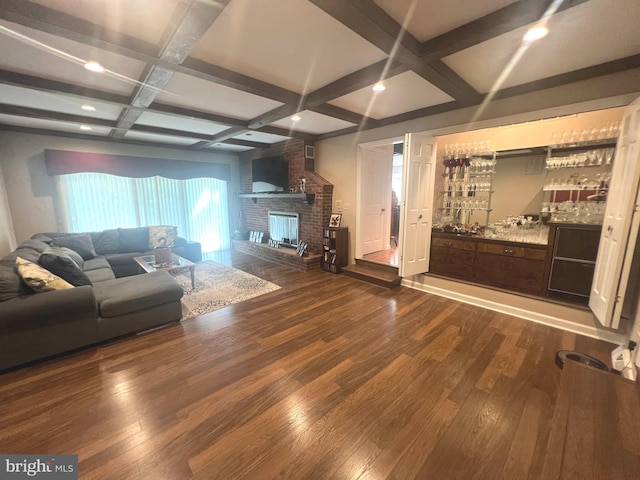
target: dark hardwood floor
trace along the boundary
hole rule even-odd
[[[0,453],[78,453],[80,478],[135,479],[413,479],[540,479],[561,372],[553,362],[557,349],[575,349],[607,361],[611,348],[609,344],[403,287],[390,290],[329,273],[302,273],[242,254],[218,257],[241,269],[282,286],[280,290],[163,329],[86,350],[0,375]]]

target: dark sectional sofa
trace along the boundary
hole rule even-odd
[[[50,245],[67,243],[74,234],[50,233],[36,234],[0,261],[0,371],[64,352],[180,320],[182,313],[180,300],[183,290],[171,275],[163,270],[144,274],[132,258],[153,252],[149,250],[148,239],[144,242],[144,228],[140,229],[117,229],[89,233],[95,256],[85,259],[81,269],[92,285],[35,293],[18,274],[16,268],[16,257],[35,263]],[[178,237],[172,251],[195,262],[201,260],[200,244]]]

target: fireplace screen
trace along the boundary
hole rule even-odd
[[[279,212],[269,212],[269,234],[271,239],[280,242],[285,245],[293,246],[297,246],[299,242],[299,213]]]

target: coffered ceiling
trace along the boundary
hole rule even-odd
[[[624,71],[635,74],[640,70],[640,2],[633,0],[447,0],[165,0],[0,0],[0,128],[106,139],[114,141],[170,145],[197,150],[221,150],[239,152],[267,146],[294,137],[310,141],[480,104],[488,93],[501,98]],[[550,34],[535,43],[525,44],[522,39],[528,28],[541,22],[547,24]],[[87,70],[84,65],[93,60],[105,68],[102,74]],[[381,81],[387,89],[375,92],[371,87]]]

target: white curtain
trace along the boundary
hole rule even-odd
[[[180,236],[201,243],[203,252],[211,252],[230,248],[227,193],[227,181],[210,178],[201,178],[185,180],[177,180],[161,177],[139,178],[128,178],[98,173],[79,173],[59,176],[63,204],[70,232],[98,231],[111,228],[122,228],[152,225],[176,225]]]

